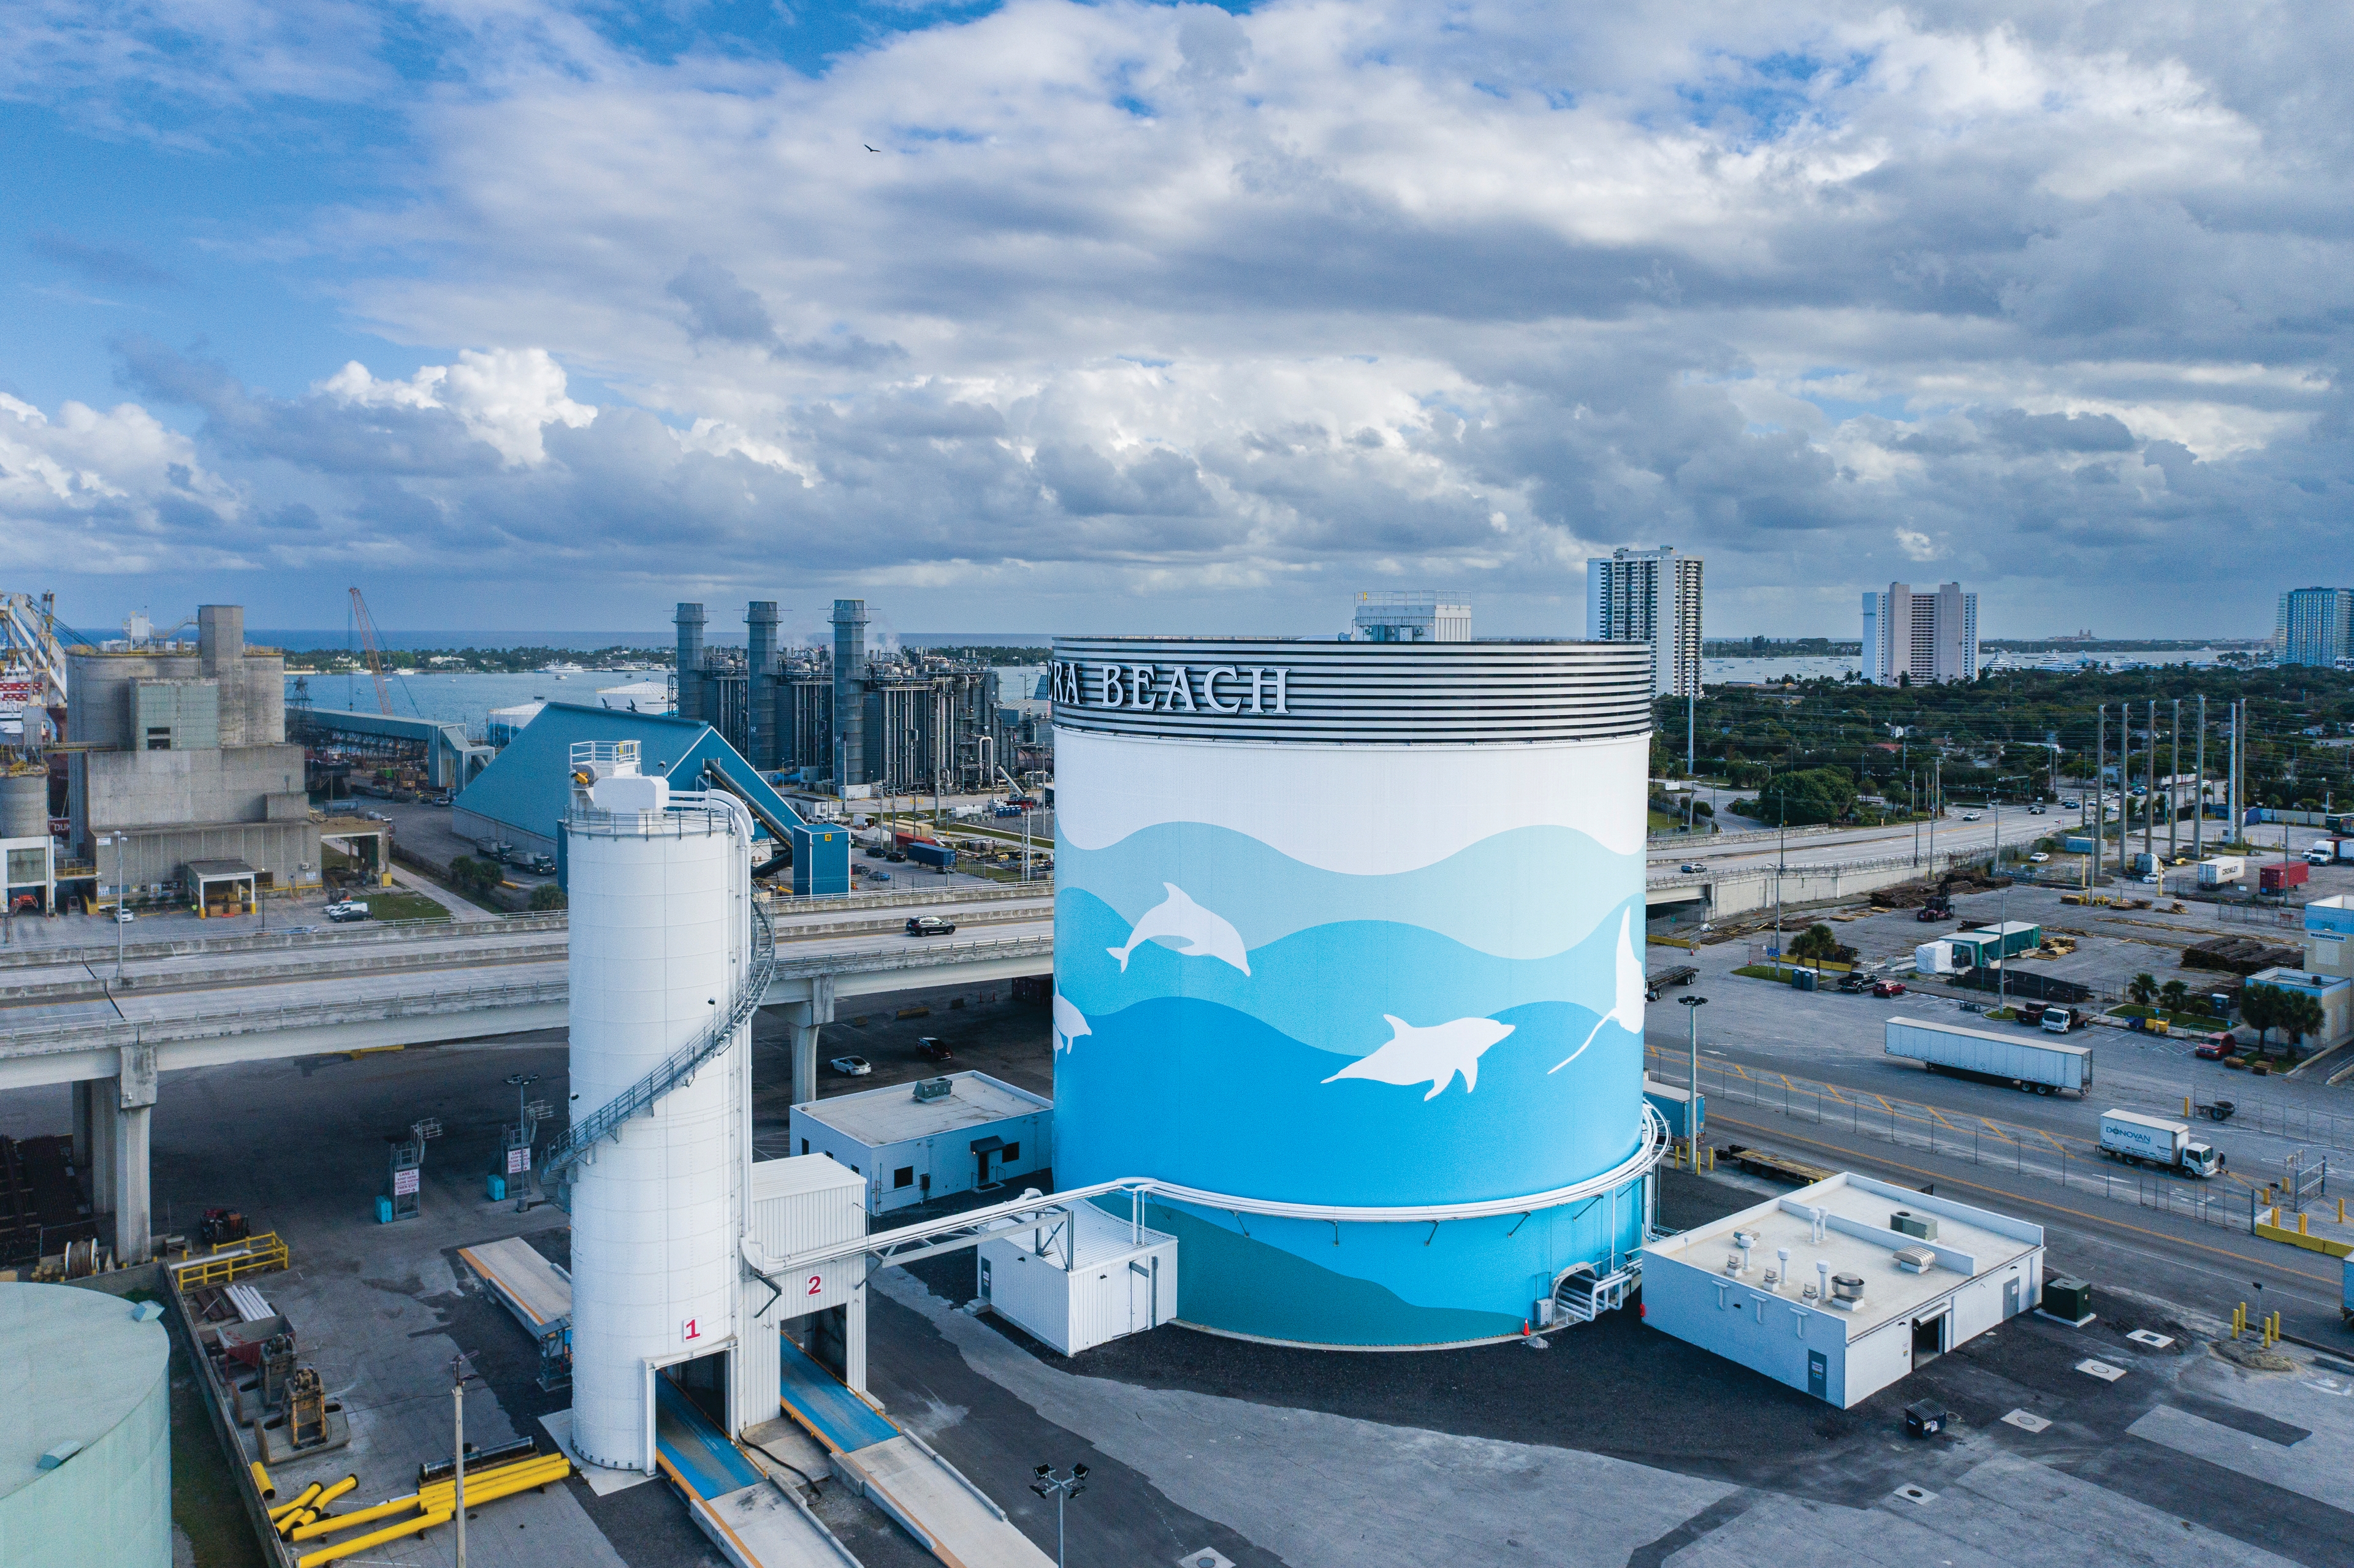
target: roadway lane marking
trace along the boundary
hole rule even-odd
[[[2088,1213],[1935,1171],[1794,1136],[1774,1128],[1742,1123],[1731,1117],[1712,1115],[1709,1120],[1741,1127],[1768,1139],[1797,1143],[1847,1159],[1863,1159],[1887,1169],[1901,1171],[1982,1192],[2010,1202],[2027,1204],[2086,1221],[2091,1225],[2144,1235],[2243,1265],[2252,1265],[2337,1291],[2343,1283],[2338,1277],[2317,1276],[2249,1255],[2242,1255],[2133,1224],[2093,1215]]]

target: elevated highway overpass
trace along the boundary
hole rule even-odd
[[[116,1212],[123,1258],[138,1256],[145,1232],[147,1123],[160,1074],[230,1063],[490,1037],[561,1026],[567,1018],[567,920],[557,913],[485,920],[135,943],[125,948],[119,976],[112,945],[0,951],[0,1089],[73,1084],[76,1142],[93,1172],[99,1209]],[[763,1005],[783,1009],[793,1030],[793,1097],[815,1097],[818,1034],[840,1001],[932,984],[981,983],[1052,972],[1052,887],[1037,886],[872,893],[823,900],[780,900],[772,907],[781,960]],[[1653,849],[1647,901],[1654,910],[1691,903],[1716,919],[1771,906],[1842,897],[1923,874],[1949,860],[1984,853],[1995,823],[1941,826],[1936,856],[1906,854],[1911,831],[1732,836]],[[949,938],[909,938],[904,922],[921,912],[954,919],[959,930]]]

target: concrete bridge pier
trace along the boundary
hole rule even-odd
[[[817,1053],[822,1026],[834,1022],[835,981],[832,974],[822,974],[810,978],[810,1000],[786,1004],[793,1032],[791,1061],[791,1103],[801,1104],[818,1099]]]

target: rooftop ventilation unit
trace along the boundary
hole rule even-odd
[[[953,1081],[946,1076],[917,1081],[914,1086],[913,1097],[917,1102],[926,1102],[952,1097],[954,1090]]]
[[[1900,1268],[1912,1274],[1926,1274],[1936,1265],[1936,1254],[1928,1248],[1917,1247],[1898,1248],[1893,1255],[1893,1260]]]
[[[1892,1229],[1919,1240],[1935,1241],[1938,1234],[1937,1221],[1934,1218],[1915,1215],[1907,1211],[1896,1211],[1890,1221]]]

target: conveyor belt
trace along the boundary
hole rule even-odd
[[[656,1431],[658,1451],[672,1463],[696,1497],[708,1499],[761,1482],[765,1478],[668,1377],[654,1378],[657,1393]]]
[[[535,1334],[569,1317],[573,1295],[568,1277],[523,1239],[517,1236],[460,1249],[459,1256],[487,1283],[508,1308]]]

